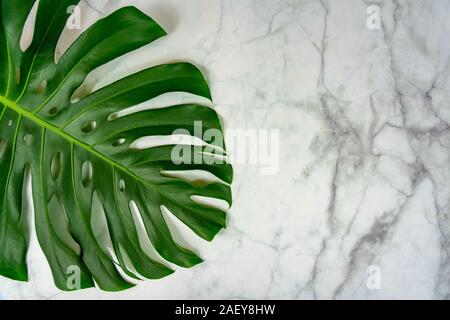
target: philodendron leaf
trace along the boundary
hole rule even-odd
[[[201,72],[189,63],[164,64],[141,71],[102,88],[73,103],[71,98],[88,74],[96,68],[126,53],[148,44],[166,34],[157,23],[134,7],[125,7],[98,21],[80,36],[55,64],[55,48],[68,19],[67,8],[77,4],[79,0],[39,0],[33,38],[30,46],[23,52],[20,46],[21,33],[36,0],[0,0],[0,274],[16,280],[28,281],[26,255],[28,238],[26,181],[31,177],[34,223],[39,243],[48,261],[57,287],[64,290],[92,287],[96,283],[102,290],[115,291],[131,287],[130,279],[157,279],[173,273],[165,261],[184,267],[191,267],[203,261],[195,253],[180,246],[174,240],[162,210],[167,210],[203,239],[211,240],[226,223],[226,214],[223,210],[197,202],[195,196],[219,199],[231,203],[232,168],[229,164],[210,161],[177,164],[172,161],[173,145],[156,144],[146,148],[137,148],[134,143],[141,137],[169,136],[178,128],[194,135],[195,122],[201,121],[201,130],[222,130],[218,116],[211,108],[197,104],[189,104],[150,109],[118,116],[118,112],[169,92],[183,92],[211,99],[208,86]],[[207,183],[194,183],[176,172],[191,172],[200,170],[208,172],[221,179]],[[162,259],[151,258],[144,245],[146,241],[151,244]],[[214,141],[205,141],[207,146],[221,146]],[[207,155],[205,145],[199,149],[202,155]]]

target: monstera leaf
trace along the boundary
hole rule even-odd
[[[95,283],[103,290],[116,291],[131,287],[130,279],[157,279],[173,273],[170,263],[189,268],[203,261],[199,256],[176,243],[162,210],[166,209],[200,237],[210,241],[226,223],[226,212],[197,200],[202,197],[219,199],[231,203],[230,183],[233,177],[230,164],[216,162],[175,164],[171,159],[172,145],[157,145],[138,149],[134,143],[141,137],[171,136],[175,129],[184,129],[194,136],[194,123],[200,121],[203,132],[209,129],[222,130],[219,118],[211,108],[197,104],[178,105],[118,114],[122,110],[142,103],[168,92],[184,92],[210,99],[210,91],[204,78],[197,68],[187,63],[164,64],[146,69],[95,91],[75,102],[72,97],[90,71],[126,53],[148,44],[167,34],[157,23],[134,7],[125,7],[98,21],[82,34],[55,63],[55,49],[68,18],[67,7],[78,4],[77,0],[39,0],[33,38],[30,46],[24,52],[20,46],[21,33],[36,0],[0,0],[0,275],[23,281],[28,279],[26,261],[29,228],[27,224],[27,186],[31,184],[35,231],[40,245],[48,261],[56,286],[63,290],[75,289],[67,285],[69,275],[79,275],[79,288],[93,287]],[[202,183],[173,172],[194,172],[208,171],[219,179]],[[153,258],[144,247],[145,240],[151,244],[162,259]],[[205,140],[202,147],[191,150],[206,156],[205,148],[217,142]]]

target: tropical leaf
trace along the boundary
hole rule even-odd
[[[161,210],[165,208],[203,239],[211,240],[226,223],[226,213],[222,210],[197,201],[195,196],[221,199],[231,204],[230,184],[232,179],[232,167],[228,164],[185,163],[177,165],[171,161],[172,145],[159,145],[139,150],[133,143],[142,137],[171,135],[175,129],[184,129],[194,136],[194,122],[201,121],[202,131],[209,129],[222,130],[217,113],[209,107],[198,104],[175,105],[117,116],[117,112],[170,92],[183,92],[211,99],[208,85],[200,71],[190,63],[165,64],[143,70],[89,94],[77,102],[70,101],[73,95],[91,71],[110,61],[166,35],[165,31],[152,19],[133,7],[125,7],[96,22],[71,45],[56,63],[55,49],[68,18],[67,7],[78,4],[79,0],[39,0],[33,39],[29,48],[22,52],[20,45],[22,29],[36,0],[0,0],[0,258],[0,275],[23,281],[28,281],[26,257],[28,239],[26,186],[28,177],[31,182],[35,229],[39,243],[48,261],[56,286],[63,290],[78,289],[67,285],[71,270],[79,270],[79,288],[93,287],[95,282],[102,290],[115,291],[132,287],[128,277],[155,279],[170,275],[173,271],[165,261],[184,267],[191,267],[203,261],[198,255],[175,242]],[[181,175],[165,173],[166,171],[207,171],[220,178],[219,182],[197,183]],[[149,241],[164,260],[157,262],[144,248],[144,241]],[[145,228],[144,238],[138,226],[139,218]],[[191,151],[206,155],[204,147]],[[204,141],[211,146],[216,141]]]

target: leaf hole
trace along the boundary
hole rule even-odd
[[[88,121],[82,125],[81,130],[85,133],[89,133],[95,130],[97,126],[97,125],[96,121],[91,120],[93,121]]]
[[[53,107],[49,110],[48,114],[49,112],[49,115],[53,115],[52,116],[57,114],[58,110],[58,109],[57,107]]]
[[[108,254],[114,263],[113,265],[120,276],[123,279],[127,282],[133,285],[137,285],[140,281],[136,279],[144,280],[146,279],[137,273],[138,272],[134,273],[129,267],[130,267],[125,260],[128,258],[123,257],[124,253],[126,254],[127,253],[121,251],[120,246],[121,248],[121,244],[119,243],[118,251],[124,260],[124,265],[120,263],[119,259],[117,257],[116,251],[112,248],[107,248],[108,252],[107,254]],[[131,277],[128,273],[133,273],[135,277]],[[126,268],[128,272],[126,274],[125,270]],[[133,265],[133,267],[131,268],[135,270]]]
[[[58,64],[61,58],[77,37],[89,27],[92,22],[92,19],[87,19],[90,23],[86,24],[87,21],[83,21],[86,20],[81,18],[83,13],[92,8],[81,1],[75,1],[79,4],[71,4],[66,7],[66,12],[68,16],[66,22],[66,26],[60,35],[54,53],[54,63]]]
[[[129,107],[117,112],[112,113],[108,117],[108,121],[110,121],[146,110],[151,110],[165,108],[178,105],[187,104],[196,104],[209,107],[213,106],[211,101],[208,99],[191,93],[179,91],[175,91],[162,94],[155,97],[142,103]]]
[[[217,209],[222,211],[226,211],[230,209],[230,204],[225,200],[217,198],[203,196],[197,195],[192,195],[190,197],[192,201],[204,207]]]
[[[28,146],[30,146],[32,144],[33,140],[33,136],[30,134],[26,134],[23,139],[25,144]]]
[[[118,119],[119,117],[119,113],[117,112],[110,114],[107,119],[108,121],[112,121]]]
[[[123,265],[121,264],[122,269],[126,269],[136,277],[137,279],[132,278],[129,276],[123,280],[127,280],[126,281],[135,285],[139,283],[139,280],[143,281],[147,279],[139,273],[134,266],[132,261],[127,252],[125,248],[119,243],[118,250],[123,260]]]
[[[13,121],[11,120],[8,121],[8,125],[10,128],[13,124]]]
[[[164,170],[159,173],[165,177],[173,178],[182,180],[194,186],[201,187],[214,183],[218,183],[227,184],[225,182],[210,172],[205,170],[184,170],[164,171]]]
[[[56,180],[59,176],[61,171],[62,165],[62,161],[63,161],[62,157],[62,153],[58,151],[53,154],[50,167],[51,176],[53,180]]]
[[[119,182],[119,190],[122,192],[124,192],[126,187],[125,182],[123,179],[120,179]]]
[[[135,150],[142,150],[150,148],[165,146],[170,145],[193,146],[205,146],[208,144],[199,138],[190,135],[184,134],[173,134],[171,135],[164,135],[144,136],[137,139],[133,141],[130,145],[130,149]]]
[[[50,224],[54,232],[61,242],[78,255],[82,252],[80,246],[73,237],[70,230],[70,225],[66,210],[63,203],[57,194],[53,194],[47,205]]]
[[[107,215],[104,208],[102,201],[101,196],[97,190],[94,190],[92,197],[91,214],[91,219],[90,221],[91,227],[94,237],[100,248],[105,254],[111,258],[117,271],[124,280],[132,284],[137,284],[136,279],[129,277],[125,271],[124,273],[124,268],[129,266],[124,266],[119,262],[111,236]],[[124,251],[119,251],[120,255],[123,257]],[[120,245],[119,243],[119,248],[116,248],[120,250]],[[139,276],[135,274],[137,277]]]
[[[115,147],[117,147],[124,144],[126,140],[127,139],[121,138],[119,139],[118,139],[111,144]]]
[[[154,246],[151,241],[141,214],[140,210],[135,201],[131,200],[129,203],[129,207],[134,223],[138,237],[139,243],[141,248],[149,258],[160,263],[165,264],[166,262],[161,256],[158,252]]]
[[[33,6],[29,13],[22,30],[22,32],[19,44],[21,50],[24,52],[29,48],[33,41],[35,29],[35,25],[38,7],[40,1],[36,1]]]
[[[90,161],[85,161],[82,166],[81,177],[83,186],[86,187],[88,187],[91,183],[93,175],[93,170],[92,165]]]
[[[160,207],[160,211],[168,227],[174,241],[180,246],[192,252],[196,252],[196,248],[201,247],[204,243],[205,240],[201,238],[196,234],[170,210],[166,206],[162,205]]]

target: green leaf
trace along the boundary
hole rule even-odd
[[[223,130],[215,110],[199,104],[178,105],[115,116],[120,111],[169,92],[184,92],[211,99],[208,85],[200,71],[190,63],[172,63],[146,69],[91,93],[75,103],[70,100],[91,70],[166,35],[165,31],[154,21],[134,7],[125,7],[95,23],[76,40],[55,64],[54,57],[55,49],[68,18],[67,7],[78,4],[78,0],[39,0],[33,41],[26,51],[22,51],[19,44],[23,28],[35,0],[0,0],[0,275],[23,281],[28,280],[26,258],[28,238],[26,181],[30,176],[36,233],[41,247],[49,263],[56,286],[63,290],[93,287],[95,282],[102,290],[115,291],[132,287],[126,277],[158,279],[174,272],[165,261],[184,267],[191,267],[203,261],[195,253],[182,247],[174,241],[161,208],[166,208],[200,237],[210,241],[226,225],[226,211],[199,203],[192,196],[216,198],[231,203],[232,167],[227,163],[174,164],[171,159],[172,145],[161,145],[143,149],[134,148],[133,142],[142,137],[171,135],[176,129],[184,129],[194,136],[194,122],[201,121],[202,130]],[[222,182],[195,183],[181,176],[163,172],[202,170],[214,174]],[[156,262],[143,247],[144,235],[164,260]],[[79,271],[79,287],[68,285],[74,267]],[[146,232],[140,232],[133,205],[137,207]],[[206,155],[205,146],[191,152]],[[215,140],[206,143],[221,146]]]

